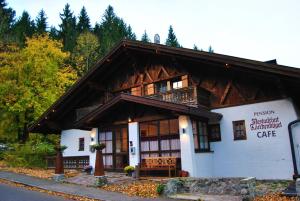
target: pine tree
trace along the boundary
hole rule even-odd
[[[180,44],[179,44],[175,34],[172,26],[170,24],[168,35],[168,37],[165,44],[168,46],[175,47],[181,47]]]
[[[125,38],[131,39],[135,40],[136,36],[133,32],[130,26],[127,26],[125,22],[115,14],[113,7],[109,5],[104,14],[102,18],[102,22],[100,23],[96,23],[94,30],[94,32],[98,37],[101,45],[100,46],[100,50],[101,56],[105,55],[114,45],[122,39]]]
[[[193,49],[199,51],[199,47],[198,49],[197,45],[194,44]]]
[[[91,29],[90,20],[88,15],[84,6],[83,6],[80,12],[80,14],[78,18],[77,30],[79,34],[84,32],[92,30]]]
[[[77,35],[76,28],[76,18],[73,14],[70,9],[70,5],[68,4],[66,4],[63,10],[63,13],[60,13],[60,17],[62,21],[63,22],[59,25],[60,27],[59,37],[63,40],[64,50],[71,52],[72,52],[76,44],[76,39]]]
[[[11,36],[12,28],[14,21],[15,15],[15,11],[11,8],[7,8],[7,2],[6,4],[5,0],[0,0],[0,41],[6,41],[10,40]]]
[[[136,37],[135,32],[134,34],[130,25],[127,27],[126,36],[126,38],[132,40],[136,40]]]
[[[57,27],[52,26],[51,25],[49,34],[50,38],[57,40],[61,39],[60,38],[59,35],[59,31],[55,28]]]
[[[141,38],[141,41],[144,42],[149,42],[147,43],[151,42],[150,38],[149,38],[147,33],[146,30],[145,30]]]
[[[213,53],[214,53],[214,51],[211,45],[210,47],[209,45],[208,52]]]
[[[14,40],[19,46],[23,47],[25,44],[26,37],[30,37],[33,35],[35,27],[34,21],[32,20],[31,19],[28,13],[29,12],[23,11],[22,15],[21,16],[14,25],[13,27],[14,35],[15,39]]]
[[[38,34],[42,34],[46,32],[47,26],[47,18],[44,10],[42,9],[38,14],[38,16],[36,18],[36,33]]]

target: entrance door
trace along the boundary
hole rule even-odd
[[[99,142],[101,143],[105,143],[106,147],[103,151],[103,160],[105,169],[114,170],[121,170],[126,166],[129,164],[128,155],[128,130],[127,125],[123,125],[121,126],[117,126],[112,128],[104,129],[100,129],[99,136]]]

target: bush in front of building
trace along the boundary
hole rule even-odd
[[[156,190],[158,195],[162,195],[164,191],[165,185],[166,184],[160,184],[158,185]]]
[[[24,144],[16,143],[10,145],[10,149],[4,153],[4,157],[3,158],[7,164],[8,165],[14,167],[36,167],[45,168],[47,164],[46,163],[46,159],[45,161],[46,156],[50,156],[55,155],[55,144],[57,144],[58,138],[57,136],[46,136],[35,134],[30,134],[29,138]]]

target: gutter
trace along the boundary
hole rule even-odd
[[[300,119],[292,121],[288,125],[288,129],[290,142],[292,155],[293,164],[294,172],[293,179],[296,180],[298,178],[300,178],[300,176],[298,172],[297,164],[296,160],[295,151],[293,138],[292,127],[295,124],[300,123]]]

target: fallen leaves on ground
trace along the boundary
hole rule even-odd
[[[53,177],[54,173],[54,169],[50,169],[34,168],[15,167],[10,167],[6,166],[5,162],[1,161],[0,162],[0,169],[3,170],[12,172],[20,174],[23,174],[40,178],[45,179],[50,179]],[[80,173],[78,170],[65,170],[65,177],[68,178],[76,176]]]
[[[22,188],[24,188],[28,190],[41,192],[42,193],[46,193],[50,195],[62,197],[64,198],[73,200],[78,201],[101,201],[97,199],[93,199],[80,196],[73,195],[57,192],[46,190],[35,187],[27,186],[23,184],[13,182],[6,180],[0,179],[0,183],[1,183],[17,187]]]
[[[281,196],[280,193],[271,193],[273,194],[269,194],[262,196],[257,197],[253,200],[256,201],[298,201],[300,200],[296,197],[291,197]]]
[[[126,194],[129,196],[137,196],[147,198],[154,198],[158,197],[157,190],[156,192],[157,187],[159,184],[154,182],[148,181],[141,181],[137,182],[120,184],[115,184],[107,185],[101,188],[108,191],[119,192]]]

